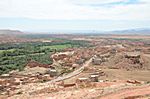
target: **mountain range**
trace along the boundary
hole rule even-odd
[[[45,32],[40,32],[37,34],[111,34],[126,35],[150,35],[150,29],[129,29],[125,30],[121,30],[109,31],[103,31],[89,30],[70,30],[62,31],[64,30],[60,31],[61,30],[57,31]],[[27,34],[33,33],[31,34],[35,34],[38,32],[25,32],[18,30],[1,29],[0,32],[0,34],[7,34],[12,35],[12,34],[16,35]]]

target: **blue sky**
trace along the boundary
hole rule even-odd
[[[50,31],[67,30],[94,30],[103,31],[127,29],[140,28],[150,28],[150,0],[0,0],[0,29],[14,29],[26,31],[36,31],[42,32],[42,31],[46,32]]]

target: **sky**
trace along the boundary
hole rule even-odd
[[[0,29],[12,29],[26,31],[33,31],[38,32],[36,31],[43,32],[41,31],[47,32],[51,31],[74,30],[86,30],[105,31],[126,29],[141,28],[150,28],[150,0],[0,0]]]

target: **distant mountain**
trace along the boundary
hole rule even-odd
[[[150,29],[130,29],[126,30],[119,30],[107,32],[109,34],[119,34],[126,35],[124,34],[137,35],[150,35]]]
[[[101,34],[116,34],[120,35],[118,34],[123,35],[150,35],[150,29],[143,29],[139,28],[141,29],[137,28],[138,29],[131,29],[121,30],[107,31],[93,30],[58,30],[60,29],[56,30],[48,30],[50,31],[46,33],[55,34],[86,34],[91,35],[98,34],[96,35]]]
[[[9,43],[15,43],[28,42],[34,42],[38,40],[31,39],[25,38],[21,36],[25,34],[25,33],[18,30],[8,30],[4,29],[6,30],[2,29],[4,30],[0,30],[0,44]]]
[[[136,28],[138,29],[130,29],[122,30],[108,31],[91,30],[58,30],[60,29],[56,30],[51,30],[48,32],[24,32],[17,30],[2,29],[0,30],[0,34],[11,35],[13,34],[14,35],[30,34],[88,34],[92,35],[97,34],[111,34],[126,35],[150,35],[150,29],[142,29]]]
[[[9,35],[13,35],[11,34],[16,35],[22,34],[24,33],[18,30],[11,30],[5,29],[1,29],[0,32],[0,34]]]

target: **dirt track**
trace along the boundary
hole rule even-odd
[[[51,93],[42,95],[35,96],[29,99],[60,99],[61,96],[61,99],[134,99],[141,98],[139,99],[143,98],[141,99],[145,98],[143,99],[149,99],[150,95],[150,86],[146,85],[142,86],[136,86],[132,87],[134,86],[126,87],[120,86],[121,89],[117,91],[116,90],[115,92],[116,87],[119,87],[118,84],[114,86],[117,86],[112,89],[108,87],[108,90],[106,89],[107,90],[105,94],[105,95],[102,96],[103,92],[102,89],[96,88],[86,88],[75,90],[63,90],[55,93]],[[110,94],[110,90],[113,90],[115,91],[113,91]]]
[[[117,92],[106,95],[102,97],[99,98],[102,99],[123,99],[121,98],[125,99],[123,98],[130,99],[135,99],[130,97],[143,97],[147,95],[150,97],[150,86],[143,86],[141,87],[135,88],[122,90]]]
[[[55,82],[64,80],[70,78],[79,74],[83,71],[85,67],[89,66],[90,62],[91,64],[92,59],[93,58],[90,59],[83,64],[83,66],[82,66],[78,69],[74,71],[73,72],[61,77],[59,77],[49,82],[49,83],[53,82],[54,83]]]
[[[20,87],[23,92],[32,93],[36,91],[41,90],[47,88],[49,88],[52,84],[52,87],[54,83],[60,81],[73,77],[79,74],[83,71],[85,67],[89,66],[90,62],[91,64],[92,59],[93,58],[90,59],[83,64],[80,68],[68,74],[63,76],[59,76],[59,77],[48,82],[42,83],[33,83],[26,85],[24,85],[20,86]]]

